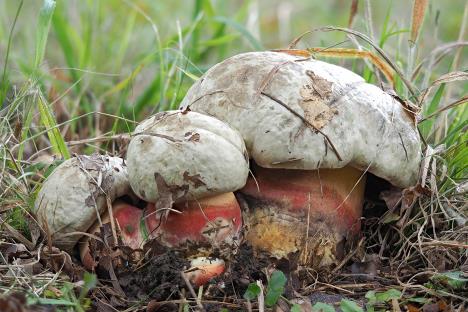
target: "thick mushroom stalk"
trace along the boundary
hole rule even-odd
[[[164,220],[164,213],[158,211],[154,205],[149,205],[146,214],[146,223],[151,236],[157,236],[164,245],[171,247],[186,245],[193,245],[200,248],[194,249],[191,253],[197,256],[209,256],[212,248],[217,248],[222,252],[231,251],[229,247],[239,242],[242,219],[240,207],[233,193],[231,192],[219,195],[175,205],[174,208],[181,213],[170,213]]]
[[[131,193],[126,166],[122,158],[105,156],[95,154],[91,156],[80,155],[65,161],[56,168],[44,182],[35,202],[35,210],[39,222],[43,229],[51,238],[53,244],[65,250],[70,251],[76,243],[108,207],[107,203],[112,201],[121,196]]]
[[[299,262],[303,265],[317,267],[330,265],[343,256],[345,244],[351,243],[359,234],[365,183],[365,176],[360,171],[350,167],[339,169],[306,170],[268,169],[255,166],[253,172],[255,179],[249,178],[245,187],[239,191],[239,195],[243,200],[245,207],[246,238],[252,245],[256,249],[277,258],[286,258],[292,254],[299,254]]]
[[[121,201],[115,202],[113,206],[113,214],[116,226],[120,231],[120,235],[124,244],[136,250],[141,249],[149,239],[156,239],[165,246],[186,250],[185,255],[192,259],[192,266],[187,271],[188,277],[195,285],[199,285],[224,272],[224,260],[209,257],[215,248],[225,252],[239,242],[242,219],[240,208],[232,192],[220,195],[176,205],[173,208],[173,212],[167,215],[162,211],[158,211],[153,204],[149,204],[144,210]],[[92,270],[96,264],[89,250],[88,237],[80,245],[80,253],[82,261],[87,269]],[[89,232],[93,234],[99,231],[100,223],[96,222]],[[110,222],[109,215],[105,214],[102,218],[102,223]],[[230,257],[226,254],[221,255],[225,257]]]
[[[251,180],[243,191],[251,199],[247,204],[245,219],[249,221],[250,233],[246,238],[260,250],[266,250],[275,257],[299,250],[307,241],[313,250],[301,250],[305,262],[313,266],[329,264],[339,257],[338,246],[343,239],[351,240],[358,235],[362,191],[365,178],[362,173],[369,172],[399,187],[407,187],[416,183],[421,157],[420,141],[416,126],[414,113],[406,108],[400,101],[373,85],[366,83],[363,78],[341,67],[312,59],[306,59],[279,52],[252,52],[234,56],[212,67],[192,86],[181,104],[181,108],[203,113],[218,118],[240,132],[244,140],[250,157],[260,167],[253,170],[258,174],[260,193],[256,192]],[[323,233],[328,233],[332,246],[325,249],[314,249],[313,237],[324,237]],[[275,230],[271,229],[278,229],[277,239],[269,239]],[[335,169],[339,171],[324,171],[325,176],[319,175],[324,169]],[[287,223],[295,224],[282,229],[278,227]],[[285,168],[292,171],[276,171]],[[316,192],[321,184],[321,193]],[[352,191],[349,186],[357,185]],[[271,226],[265,226],[266,219]]]

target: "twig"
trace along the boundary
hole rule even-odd
[[[21,233],[11,226],[5,221],[0,218],[0,228],[5,226],[6,231],[15,239],[26,246],[30,251],[34,249],[35,245],[21,234]]]
[[[259,280],[256,282],[260,289],[260,292],[258,296],[258,308],[259,312],[264,312],[265,310],[264,293],[262,282]]]
[[[362,245],[364,243],[365,239],[365,237],[362,237],[355,248],[349,253],[346,256],[338,265],[338,266],[333,269],[331,273],[332,275],[334,274],[344,266],[354,255]]]
[[[450,109],[454,107],[468,102],[468,95],[465,95],[460,99],[439,109],[433,113],[429,115],[418,121],[418,123],[424,122],[425,121],[429,119],[446,110]]]
[[[190,292],[192,296],[196,301],[197,306],[202,310],[200,311],[205,311],[200,299],[195,292],[193,287],[192,285],[185,274],[183,273],[185,272],[180,272],[181,276]]]
[[[357,31],[351,29],[340,27],[326,26],[320,28],[305,32],[295,39],[290,46],[293,46],[299,42],[305,35],[310,34],[316,31],[321,31],[325,32],[334,31],[339,31],[351,34],[365,41],[371,45],[393,69],[400,77],[413,97],[417,99],[415,88],[411,82],[407,79],[401,70],[397,65],[393,63],[383,50],[367,36]]]
[[[302,120],[302,122],[313,129],[317,132],[323,135],[325,139],[328,143],[339,160],[342,161],[342,159],[336,148],[330,139],[326,134],[316,127],[305,118],[298,113],[292,109],[286,104],[280,100],[264,92],[259,93],[269,98],[279,104],[285,108],[290,112],[297,117]]]

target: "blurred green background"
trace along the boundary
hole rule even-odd
[[[350,25],[350,14],[353,1],[338,0],[328,1],[274,1],[258,0],[232,1],[207,0],[179,1],[125,0],[80,0],[58,1],[53,16],[44,58],[40,65],[40,75],[33,75],[34,69],[38,16],[44,1],[34,0],[2,0],[0,4],[0,68],[5,68],[3,85],[7,91],[0,98],[4,107],[11,103],[23,84],[33,77],[37,80],[57,122],[67,125],[60,132],[68,140],[132,130],[133,125],[120,118],[139,121],[155,111],[176,108],[193,81],[215,63],[239,52],[287,47],[292,40],[307,31],[328,25],[353,28],[371,37],[410,78],[421,91],[427,87],[430,81],[454,68],[467,68],[466,48],[443,48],[446,43],[457,41],[467,25],[463,22],[466,0],[437,1],[429,0],[424,22],[417,44],[411,52],[409,43],[413,2],[405,0],[383,1],[357,1],[358,9]],[[355,48],[358,41],[342,32],[326,32],[316,31],[302,38],[298,48],[333,46]],[[377,83],[369,62],[337,58],[327,59],[347,67],[363,75],[369,82]],[[432,52],[438,49],[450,56],[438,58],[434,66],[427,66]],[[22,120],[28,119],[31,106],[25,101],[17,111]],[[448,92],[446,101],[467,89],[458,87],[457,92]],[[116,118],[107,116],[93,117],[92,112],[105,112]],[[404,97],[408,95],[400,83],[396,91]],[[361,48],[372,51],[371,45],[359,40]],[[18,7],[22,4],[15,27],[11,33]],[[5,67],[5,57],[9,50],[9,61]],[[36,131],[40,130],[41,123],[36,123]],[[421,61],[425,62],[415,74]],[[9,38],[12,43],[8,51]]]

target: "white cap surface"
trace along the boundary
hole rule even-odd
[[[363,78],[344,68],[317,60],[307,59],[276,52],[252,52],[234,56],[214,66],[193,85],[182,102],[181,107],[213,116],[225,122],[241,133],[251,158],[261,167],[295,169],[340,168],[348,165],[363,170],[368,168],[370,172],[397,186],[406,187],[416,183],[421,156],[420,140],[412,115],[395,98],[373,85],[366,83]]]
[[[127,152],[127,162],[131,187],[138,196],[149,202],[156,202],[170,193],[173,202],[181,202],[233,191],[241,188],[245,185],[248,173],[248,159],[244,143],[239,133],[218,119],[195,112],[168,111],[159,113],[142,122],[135,130]]]
[[[90,156],[80,155],[65,161],[56,168],[44,182],[35,202],[35,210],[39,221],[44,230],[49,231],[55,245],[69,251],[83,235],[81,234],[65,235],[74,232],[86,232],[107,208],[107,202],[106,195],[111,201],[130,192],[126,165],[121,158],[94,154]]]

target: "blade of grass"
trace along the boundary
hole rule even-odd
[[[330,32],[331,31],[338,31],[347,33],[357,37],[371,45],[382,57],[387,63],[398,75],[395,76],[400,79],[401,79],[410,93],[413,98],[417,97],[416,89],[412,82],[409,81],[404,74],[399,66],[397,66],[395,62],[394,63],[383,49],[382,49],[375,43],[366,35],[360,32],[351,29],[340,27],[329,26],[325,26],[311,31],[307,31],[295,39],[293,41],[289,46],[295,46],[305,35],[310,34],[316,31]]]
[[[61,154],[63,158],[67,159],[70,158],[70,154],[66,145],[63,137],[60,132],[58,128],[54,117],[50,108],[47,104],[47,102],[44,97],[40,91],[38,91],[39,93],[37,100],[40,116],[41,123],[48,129],[47,132],[53,151],[58,154]]]
[[[379,47],[382,48],[385,42],[383,40],[384,36],[388,33],[388,26],[390,22],[391,11],[393,3],[393,0],[392,0],[388,2],[390,3],[389,4],[387,8],[386,13],[382,27],[381,35],[379,43]]]
[[[45,53],[45,49],[48,37],[51,21],[56,6],[56,2],[53,0],[44,0],[43,5],[39,13],[39,17],[36,34],[36,45],[34,67],[37,72],[39,67],[43,60]]]
[[[195,81],[199,80],[199,77],[195,75],[180,67],[177,67],[178,69],[179,70],[184,73],[184,74],[195,82]]]
[[[452,109],[453,117],[452,122],[451,122],[448,130],[449,132],[453,130],[454,128],[458,127],[458,125],[463,123],[464,122],[468,121],[468,106],[466,105],[462,106],[464,107],[459,107],[455,109]]]
[[[153,80],[152,84],[158,82],[159,82],[159,86],[160,90],[163,90],[165,81],[164,79],[166,71],[165,56],[164,58],[163,47],[158,27],[151,18],[151,17],[146,14],[138,5],[128,0],[123,0],[125,3],[137,12],[144,17],[151,26],[155,36],[157,46],[156,48],[159,60],[159,75],[157,75],[157,79]],[[165,95],[162,93],[160,93],[160,101],[159,106],[164,106],[165,100]]]
[[[215,36],[211,39],[200,42],[200,46],[209,47],[218,47],[221,45],[223,45],[231,42],[235,39],[239,37],[239,34],[227,34],[223,36]]]
[[[347,26],[348,28],[352,28],[353,22],[358,10],[358,0],[352,0],[351,6],[350,8],[350,12],[348,20],[348,24]]]
[[[429,116],[434,113],[439,105],[443,95],[445,88],[445,84],[443,84],[439,86],[439,87],[431,101],[425,110],[423,115],[426,116],[423,120],[419,121],[427,120],[428,116]],[[420,130],[422,135],[427,139],[427,137],[433,126],[435,120],[431,120],[419,125]]]
[[[438,139],[446,134],[449,127],[448,122],[448,117],[447,112],[444,112],[440,115],[439,119],[443,126],[439,128],[436,134],[436,139]],[[464,38],[467,31],[468,7],[468,3],[465,3],[463,18],[460,27],[458,38],[459,42],[463,41],[463,37]],[[453,61],[451,65],[452,66],[451,70],[456,71],[459,67],[460,58],[461,52],[461,48],[457,48]],[[448,85],[446,94],[445,95],[445,100],[450,100],[452,95],[452,86]]]
[[[129,44],[132,32],[134,28],[137,15],[137,12],[133,10],[130,14],[127,20],[127,22],[124,29],[125,29],[124,33],[122,37],[117,55],[115,65],[116,63],[116,68],[121,68],[126,53],[128,49]]]
[[[21,132],[21,141],[18,152],[18,159],[20,162],[23,158],[23,156],[25,145],[25,141],[27,137],[33,117],[33,111],[32,106],[29,102],[31,97],[28,97],[25,102],[24,107],[24,112],[27,116],[25,121],[24,122]]]
[[[442,112],[453,108],[460,105],[468,103],[468,95],[465,95],[460,99],[456,101],[441,108],[422,119],[420,122],[425,121],[433,117]]]
[[[100,99],[101,100],[110,95],[118,92],[127,87],[128,87],[128,85],[132,83],[135,78],[143,68],[145,64],[144,65],[143,63],[138,65],[134,71],[132,71],[130,75],[123,80],[118,83],[107,91],[103,93]]]
[[[199,46],[200,31],[198,27],[193,31],[191,38],[191,57],[194,61],[198,61],[199,54],[198,51]],[[192,16],[192,21],[194,21],[199,17],[197,16],[203,15],[203,11],[202,8],[204,0],[196,0],[194,3],[194,8]]]
[[[425,14],[426,9],[428,5],[428,0],[415,0],[413,5],[412,16],[411,35],[410,39],[413,44],[416,43],[417,40],[424,20]]]
[[[94,15],[97,10],[96,6],[99,6],[99,1],[91,1],[87,0],[87,5],[90,6],[94,5],[94,9],[85,11],[81,19],[81,23],[84,29],[83,34],[83,47],[79,62],[79,68],[85,68],[89,65],[91,58],[91,53],[93,44],[94,24],[94,19],[95,21]]]
[[[23,0],[21,0],[20,4],[18,6],[9,35],[5,58],[1,84],[2,87],[0,91],[0,110],[3,106],[3,103],[6,97],[8,91],[9,83],[7,80],[7,71],[6,71],[9,59],[9,56],[13,34],[14,29],[23,5]]]
[[[468,80],[468,72],[458,71],[453,71],[455,72],[450,72],[439,77],[439,78],[432,82],[432,84],[422,92],[422,95],[420,96],[419,103],[420,106],[424,103],[427,97],[432,90],[434,88],[442,84],[458,81],[464,81]]]
[[[63,138],[58,128],[54,117],[50,107],[46,104],[47,102],[41,91],[37,88],[37,103],[40,115],[41,123],[46,127],[48,136],[54,152],[59,153],[66,159],[71,157],[63,139]],[[54,12],[56,4],[54,0],[44,0],[43,5],[39,13],[39,17],[36,36],[36,52],[34,65],[36,73],[37,74],[39,67],[43,60],[51,22]],[[32,110],[28,112],[31,114]]]
[[[80,52],[79,44],[73,44],[71,40],[72,37],[77,37],[75,30],[70,27],[66,21],[66,19],[62,15],[62,13],[59,9],[54,16],[52,20],[52,24],[60,46],[64,55],[67,65],[71,69],[70,74],[74,82],[79,80],[78,72],[72,69],[78,68],[77,60],[78,60],[80,55],[79,50]],[[81,92],[78,83],[75,87],[77,93]]]
[[[223,16],[218,16],[213,19],[215,20],[226,25],[231,27],[239,32],[247,41],[251,46],[253,48],[256,50],[264,50],[264,47],[243,25],[233,20]]]

